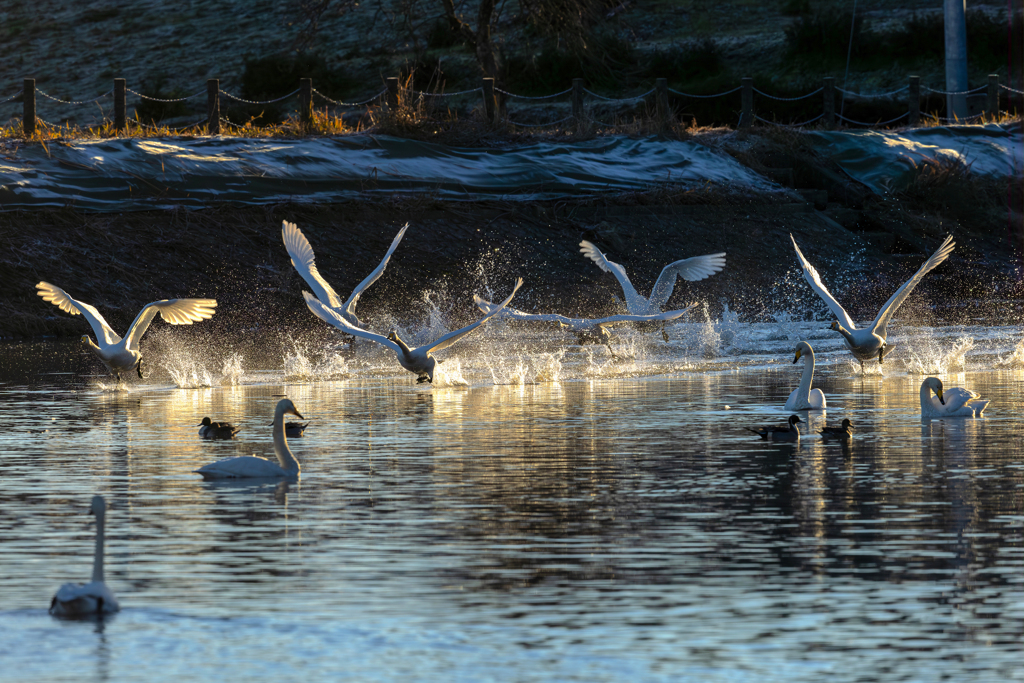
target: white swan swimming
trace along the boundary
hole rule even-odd
[[[139,348],[139,342],[158,312],[164,320],[173,325],[187,325],[213,317],[217,303],[215,299],[177,299],[161,300],[147,304],[136,317],[123,339],[115,333],[95,307],[73,299],[63,289],[43,281],[36,285],[38,295],[48,302],[73,315],[81,314],[89,322],[97,339],[98,345],[85,334],[81,338],[119,380],[121,372],[137,371],[139,377],[144,379]]]
[[[603,271],[612,273],[621,285],[628,312],[633,315],[655,315],[661,313],[674,289],[676,278],[680,277],[688,281],[700,281],[722,270],[725,266],[725,252],[688,258],[674,262],[664,267],[648,298],[641,296],[632,285],[623,267],[619,264],[609,261],[601,251],[589,241],[580,241],[581,252],[597,264]]]
[[[529,314],[507,306],[502,309],[497,305],[486,300],[478,295],[474,295],[474,301],[480,310],[486,314],[496,314],[498,318],[532,322],[555,322],[576,334],[578,344],[594,343],[606,345],[612,356],[616,355],[610,345],[611,335],[606,326],[627,322],[642,322],[665,321],[676,319],[694,308],[697,304],[692,304],[683,309],[651,315],[618,315],[595,319],[570,318],[556,314]]]
[[[351,325],[333,309],[327,307],[307,291],[302,293],[311,312],[322,320],[348,334],[368,339],[383,345],[394,351],[400,364],[407,370],[418,375],[417,383],[432,382],[437,361],[431,353],[447,348],[482,324],[497,313],[509,303],[523,283],[523,279],[519,277],[512,292],[500,305],[497,309],[474,323],[444,335],[434,342],[412,349],[393,331],[386,337]]]
[[[980,417],[990,401],[982,398],[975,392],[961,388],[951,388],[945,391],[941,380],[935,377],[928,377],[922,383],[920,393],[921,414],[922,419],[950,417]],[[937,399],[932,396],[933,391]]]
[[[788,420],[788,424],[784,426],[778,426],[762,427],[755,429],[746,427],[747,430],[757,434],[763,439],[768,441],[791,442],[799,441],[800,437],[799,429],[796,424],[803,421],[796,415],[791,415]]]
[[[815,356],[812,348],[807,342],[801,341],[796,345],[794,364],[804,357],[804,367],[799,386],[790,395],[784,407],[786,411],[809,410],[826,410],[826,398],[820,389],[810,389],[815,367]]]
[[[119,611],[119,604],[114,594],[104,582],[104,556],[106,503],[102,496],[97,495],[92,498],[90,513],[96,517],[96,538],[93,568],[91,582],[86,584],[68,583],[61,586],[51,601],[49,613],[58,616],[78,616],[111,613]]]
[[[315,256],[311,246],[296,224],[282,221],[282,237],[293,266],[313,291],[319,301],[333,310],[347,322],[356,327],[361,327],[362,323],[357,316],[355,310],[361,294],[380,277],[388,263],[391,256],[401,241],[409,225],[403,226],[394,239],[381,262],[353,291],[347,301],[343,302],[333,289],[320,274],[315,264]]]
[[[198,431],[199,436],[208,439],[222,439],[226,440],[231,439],[241,430],[228,422],[214,422],[208,417],[204,417],[199,425],[200,429]]]
[[[288,446],[284,426],[284,415],[289,414],[295,415],[301,419],[305,419],[298,411],[290,399],[282,399],[276,406],[273,422],[273,434],[274,448],[278,463],[256,456],[239,456],[221,460],[194,470],[208,480],[251,478],[278,478],[283,477],[294,478],[299,475],[300,467],[298,460],[294,456]]]
[[[803,276],[812,288],[836,316],[838,320],[832,323],[831,328],[841,333],[847,346],[863,367],[863,363],[877,357],[880,364],[893,347],[887,343],[887,327],[893,315],[924,277],[929,272],[947,259],[956,244],[949,235],[942,244],[911,278],[898,289],[883,306],[870,327],[858,329],[848,314],[828,291],[822,282],[817,271],[805,258],[791,234],[791,239],[803,271]]]

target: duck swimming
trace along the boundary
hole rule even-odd
[[[803,421],[796,415],[791,415],[788,420],[788,424],[784,426],[778,426],[762,427],[755,429],[747,427],[747,430],[757,434],[764,440],[779,442],[794,442],[799,441],[800,437],[799,429],[796,424]]]
[[[208,439],[232,439],[241,429],[228,422],[214,422],[208,417],[204,417],[199,425],[200,429],[198,431],[199,436]]]

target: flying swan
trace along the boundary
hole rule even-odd
[[[798,388],[792,391],[784,407],[786,411],[809,410],[826,410],[826,398],[820,389],[810,389],[815,366],[815,356],[812,348],[807,342],[801,341],[796,345],[794,364],[804,357],[804,368]]]
[[[49,613],[56,616],[74,616],[95,615],[118,612],[119,606],[116,597],[104,582],[104,552],[105,532],[104,527],[106,507],[105,499],[100,494],[93,497],[90,511],[96,518],[96,537],[92,578],[90,583],[84,584],[67,583],[61,586],[51,601]]]
[[[923,381],[920,391],[921,419],[951,417],[980,417],[990,401],[981,398],[979,394],[963,388],[951,388],[944,391],[942,381],[935,377],[928,377]],[[937,399],[932,396],[933,391]]]
[[[791,234],[791,238],[806,281],[836,316],[839,320],[832,322],[831,329],[841,332],[848,348],[863,366],[864,361],[869,361],[877,357],[880,364],[893,347],[887,343],[887,326],[896,311],[927,273],[945,261],[955,246],[952,236],[948,236],[936,252],[919,268],[917,272],[892,295],[882,308],[869,328],[857,329],[853,321],[848,314],[829,292],[823,284],[817,271],[805,258]]]
[[[120,382],[120,373],[136,370],[140,378],[144,379],[139,348],[140,340],[158,313],[167,322],[174,325],[187,325],[213,317],[217,303],[215,299],[169,299],[149,303],[139,313],[129,328],[126,336],[123,340],[108,324],[94,306],[72,299],[63,289],[41,280],[36,286],[38,295],[48,302],[73,315],[81,314],[89,322],[97,339],[98,345],[85,334],[81,338]]]
[[[320,274],[315,264],[315,256],[311,246],[296,224],[282,221],[282,238],[287,251],[296,270],[314,292],[318,300],[328,307],[334,310],[349,324],[360,328],[362,324],[355,312],[356,306],[362,293],[381,276],[391,256],[401,241],[408,227],[408,223],[399,231],[379,265],[353,291],[346,302],[342,302],[336,293]]]
[[[674,320],[694,308],[697,304],[692,304],[683,309],[652,315],[618,315],[595,319],[570,318],[556,314],[530,314],[508,307],[502,308],[482,298],[478,295],[474,295],[474,301],[480,310],[487,314],[498,314],[498,318],[532,322],[555,322],[576,334],[578,344],[594,343],[606,345],[612,356],[616,356],[610,344],[612,335],[605,327],[624,322],[645,322]]]
[[[237,456],[212,463],[195,470],[207,480],[250,478],[296,478],[299,474],[301,466],[288,447],[284,424],[284,415],[289,414],[295,415],[301,419],[305,419],[297,410],[292,401],[288,399],[282,399],[276,406],[273,422],[273,434],[274,448],[278,463],[256,456]]]
[[[396,331],[390,332],[386,337],[351,325],[335,310],[326,306],[309,292],[303,292],[306,303],[311,312],[325,322],[350,335],[365,338],[383,345],[395,352],[398,361],[405,369],[418,375],[417,383],[432,382],[437,362],[431,352],[443,350],[474,330],[506,306],[512,299],[523,283],[520,277],[511,293],[494,311],[472,324],[444,335],[432,343],[412,349],[398,336]]]

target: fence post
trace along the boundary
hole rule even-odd
[[[305,129],[311,125],[312,117],[312,78],[300,78],[299,107],[300,105],[300,120],[301,126]]]
[[[746,128],[751,126],[753,122],[754,111],[753,100],[753,80],[750,76],[741,78],[741,102],[742,110],[739,124],[739,128]]]
[[[25,78],[23,82],[23,133],[26,138],[32,137],[36,133],[35,79],[29,78]]]
[[[208,97],[207,112],[207,133],[210,135],[220,135],[220,129],[219,84],[219,79],[208,79],[207,84],[207,93]]]
[[[126,129],[126,79],[122,78],[114,78],[114,125],[116,132],[120,133]]]
[[[664,133],[668,130],[669,116],[667,82],[667,78],[657,78],[655,83],[656,91],[656,104],[658,127],[660,133]]]
[[[919,124],[920,110],[920,78],[917,76],[909,76],[908,93],[908,125],[915,126]]]
[[[485,115],[486,121],[492,126],[495,122],[495,105],[494,78],[487,77],[482,79],[482,87]]]
[[[387,92],[386,97],[386,106],[392,111],[397,111],[399,99],[399,81],[397,77],[390,77],[386,79],[386,88]]]
[[[990,74],[988,77],[987,100],[987,113],[992,117],[998,117],[999,113],[999,74]]]
[[[572,92],[571,96],[572,102],[572,116],[578,124],[583,118],[583,79],[575,77],[572,81]]]
[[[835,107],[834,109],[835,100],[834,85],[835,81],[834,77],[825,77],[823,80],[823,102],[824,112],[823,117],[824,125],[827,129],[831,130],[835,128]]]

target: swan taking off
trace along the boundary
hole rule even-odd
[[[200,428],[198,432],[199,436],[208,439],[233,439],[236,434],[240,431],[240,428],[235,426],[228,422],[214,422],[208,417],[204,417],[199,425]]]
[[[353,291],[348,300],[343,303],[331,286],[325,281],[316,268],[314,253],[307,239],[294,223],[282,221],[282,238],[287,251],[296,270],[313,291],[320,302],[332,309],[348,323],[356,327],[363,326],[355,311],[357,303],[362,293],[381,276],[390,258],[402,239],[408,227],[408,223],[399,231],[379,265]]]
[[[530,314],[508,307],[502,308],[474,294],[474,301],[480,310],[486,314],[496,314],[500,318],[531,322],[555,322],[576,334],[578,343],[581,346],[589,342],[606,345],[612,356],[616,355],[610,346],[611,334],[605,327],[624,322],[641,322],[664,321],[676,319],[695,307],[694,303],[684,309],[651,315],[619,315],[596,319],[569,318],[558,314]]]
[[[512,299],[524,281],[519,277],[511,294],[493,311],[478,321],[467,326],[444,335],[433,342],[416,348],[411,348],[393,331],[386,337],[354,326],[347,322],[339,313],[320,302],[307,291],[302,293],[311,312],[322,320],[348,334],[368,339],[383,345],[394,351],[400,364],[407,370],[418,375],[417,383],[432,382],[437,362],[431,352],[443,350],[474,330],[505,307]]]
[[[869,328],[858,329],[849,315],[824,286],[817,271],[805,258],[791,234],[791,239],[803,271],[803,276],[815,292],[828,306],[838,319],[832,323],[831,328],[841,333],[847,346],[863,367],[863,363],[877,357],[880,364],[893,347],[887,343],[887,326],[894,314],[924,277],[929,272],[947,259],[956,244],[949,235],[935,253],[920,267],[916,273],[893,294],[881,309]]]
[[[284,415],[289,414],[305,419],[297,410],[292,401],[288,399],[282,399],[276,406],[273,422],[273,434],[274,448],[278,463],[256,456],[238,456],[218,461],[204,466],[194,471],[200,474],[207,480],[213,480],[247,478],[266,478],[297,477],[301,466],[288,447],[284,424]]]
[[[140,378],[144,379],[141,365],[140,340],[158,313],[167,322],[174,325],[187,325],[213,317],[217,303],[215,299],[177,299],[161,300],[147,304],[136,317],[123,339],[112,329],[94,306],[73,299],[62,289],[46,282],[39,282],[36,286],[38,295],[48,302],[73,315],[81,314],[89,322],[97,339],[98,345],[85,335],[81,338],[101,360],[120,382],[120,373],[136,370]]]
[[[813,349],[807,342],[801,341],[796,345],[794,364],[804,357],[804,367],[799,386],[790,395],[784,407],[786,411],[809,410],[826,410],[826,398],[820,389],[810,389],[815,366],[815,359]]]
[[[86,584],[67,583],[61,586],[51,601],[49,613],[56,616],[73,616],[96,615],[118,612],[119,608],[118,600],[104,582],[104,563],[105,521],[106,503],[102,496],[97,495],[93,497],[90,512],[96,519],[96,539],[92,577],[91,582]]]
[[[588,240],[580,241],[580,252],[593,261],[604,271],[612,273],[619,282],[623,290],[627,311],[633,315],[655,315],[660,313],[670,297],[674,289],[676,278],[680,277],[688,281],[700,281],[722,270],[725,266],[725,252],[688,258],[674,262],[664,267],[648,298],[639,295],[631,283],[623,266],[608,260],[602,252]]]
[[[788,424],[784,426],[778,426],[762,427],[755,429],[747,427],[747,430],[757,434],[764,440],[782,442],[794,442],[799,441],[800,437],[799,429],[796,424],[803,421],[796,415],[791,415],[788,420]]]
[[[990,401],[982,398],[975,392],[961,388],[951,388],[944,391],[942,381],[935,377],[928,377],[923,381],[920,391],[921,419],[951,417],[980,417]]]

